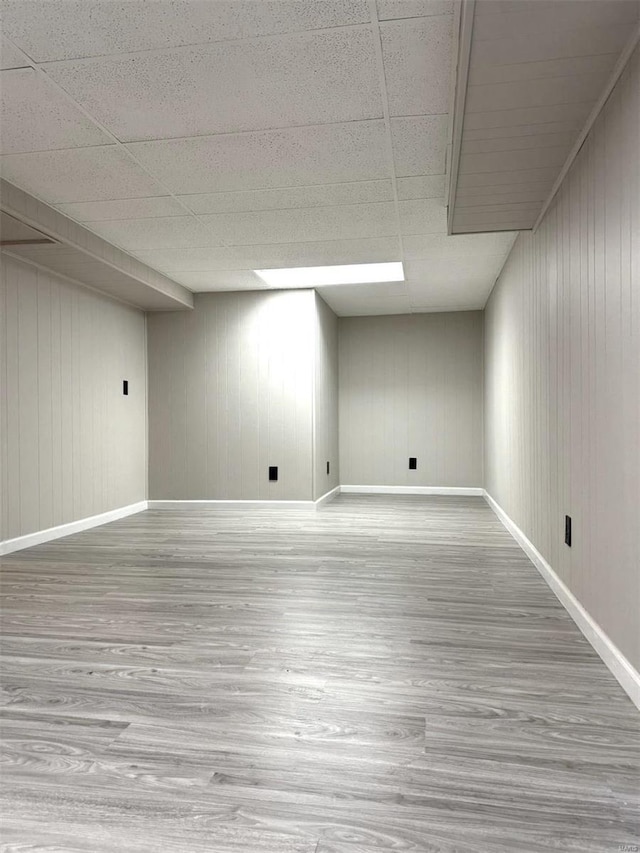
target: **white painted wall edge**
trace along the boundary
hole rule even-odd
[[[475,487],[449,487],[415,486],[342,485],[340,488],[342,494],[376,494],[419,495],[446,495],[469,496],[484,496],[484,489]]]
[[[485,500],[508,531],[522,548],[581,631],[635,705],[640,709],[640,675],[630,662],[583,606],[522,531],[491,496],[488,492],[484,491]]]
[[[147,501],[141,501],[136,503],[54,527],[0,542],[0,556],[8,554],[92,528],[138,513],[147,509]]]

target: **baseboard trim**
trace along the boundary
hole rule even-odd
[[[159,499],[147,501],[148,509],[218,509],[223,510],[254,509],[258,510],[273,509],[306,510],[315,508],[316,503],[311,500],[180,500]]]
[[[148,500],[148,509],[181,509],[192,508],[229,510],[246,509],[254,509],[259,510],[270,509],[307,510],[317,508],[332,500],[340,493],[342,487],[338,486],[315,500],[199,500],[172,500],[166,499]]]
[[[331,501],[340,494],[342,490],[342,486],[336,486],[335,488],[327,492],[316,500],[315,503],[316,509],[323,505]]]
[[[484,496],[486,501],[504,526],[522,548],[588,641],[635,705],[640,709],[640,675],[631,663],[588,612],[522,531],[486,490]]]
[[[147,509],[147,500],[133,504],[57,526],[0,542],[0,556],[5,555],[64,537],[114,521],[138,513]]]
[[[357,494],[422,495],[483,496],[485,491],[481,488],[467,487],[444,487],[424,486],[348,485],[342,485],[340,488],[342,494]]]

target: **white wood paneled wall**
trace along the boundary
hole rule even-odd
[[[316,292],[315,296],[316,322],[315,388],[314,413],[314,500],[339,486],[338,417],[338,317]],[[330,472],[327,476],[326,463],[330,462]]]
[[[0,539],[10,539],[135,503],[146,498],[146,379],[145,318],[143,313],[71,284],[55,275],[1,254],[0,354],[1,413],[0,476],[1,496]],[[130,396],[122,395],[122,380],[129,380]]]
[[[309,290],[196,294],[194,311],[149,315],[149,490],[151,499],[186,500],[312,500],[313,369],[316,338],[314,292]],[[268,466],[279,466],[279,481],[268,481]]]
[[[640,285],[640,59],[637,49],[536,233],[520,234],[486,308],[486,489],[536,547],[577,598],[636,668],[640,668]],[[564,514],[573,517],[573,547],[564,544]]]
[[[340,400],[340,471],[342,484],[393,486],[482,487],[483,395],[483,312],[456,312],[429,314],[341,318],[339,322]],[[407,469],[409,456],[417,456],[417,471]]]

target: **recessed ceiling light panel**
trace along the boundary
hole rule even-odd
[[[355,264],[277,269],[253,270],[269,287],[280,288],[310,288],[331,285],[405,281],[405,277],[402,262],[388,262],[384,263]]]

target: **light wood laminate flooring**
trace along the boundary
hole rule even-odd
[[[342,496],[319,511],[151,511],[2,558],[2,851],[245,853],[536,853],[540,851],[614,851],[638,849],[640,716],[517,545],[481,498]]]

